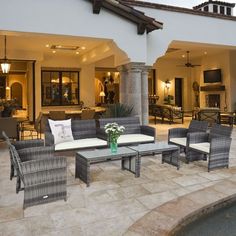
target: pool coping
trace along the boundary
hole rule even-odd
[[[187,194],[177,198],[157,207],[149,212],[130,226],[126,233],[123,235],[128,236],[146,236],[150,235],[167,236],[172,236],[182,227],[190,223],[198,218],[203,215],[209,213],[218,209],[235,201],[236,201],[236,177],[232,179],[226,179],[206,188]]]

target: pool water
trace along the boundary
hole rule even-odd
[[[234,203],[227,206],[221,209],[219,209],[213,212],[208,214],[201,217],[197,220],[185,226],[179,231],[174,235],[179,236],[236,236],[236,204],[234,201]]]

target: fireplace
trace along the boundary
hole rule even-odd
[[[210,94],[206,95],[206,107],[216,107],[220,108],[220,94]]]

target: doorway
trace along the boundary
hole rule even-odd
[[[175,105],[179,107],[182,107],[183,101],[183,96],[182,98],[183,93],[182,89],[183,87],[183,78],[175,78]]]
[[[20,83],[16,82],[12,84],[11,87],[11,97],[13,100],[14,98],[18,106],[22,108],[22,85]]]

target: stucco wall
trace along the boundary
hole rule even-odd
[[[146,62],[146,35],[137,35],[137,25],[102,8],[99,15],[92,13],[92,2],[85,0],[42,0],[38,1],[32,0],[9,0],[7,1],[1,1],[1,9],[5,9],[0,13],[0,30],[16,31],[21,32],[31,32],[62,35],[69,35],[85,37],[113,39],[118,46],[120,48],[127,54],[131,61],[140,62]]]
[[[230,97],[230,100],[229,99],[230,104],[229,105],[231,109],[231,111],[236,111],[236,68],[235,64],[236,60],[236,53],[235,51],[231,51],[229,55],[230,61],[229,59],[230,73],[230,78],[231,78],[229,86],[228,93],[228,97]],[[232,95],[230,96],[229,95],[230,93]]]
[[[229,111],[233,110],[236,102],[236,97],[235,93],[236,89],[236,69],[234,65],[236,58],[236,53],[225,51],[225,53],[218,54],[212,55],[206,55],[200,59],[192,61],[195,64],[201,64],[201,66],[192,68],[180,67],[175,66],[183,62],[180,60],[170,60],[163,58],[159,59],[157,63],[153,66],[157,69],[157,95],[160,96],[159,103],[163,103],[164,97],[167,91],[165,88],[165,82],[168,78],[171,83],[169,94],[174,96],[175,91],[174,90],[175,86],[174,82],[174,78],[183,78],[183,106],[184,110],[191,110],[194,106],[194,95],[192,87],[193,82],[196,81],[198,82],[200,86],[213,85],[215,84],[205,84],[203,78],[203,71],[208,70],[217,69],[221,69],[222,75],[222,83],[219,85],[224,85],[227,91],[214,91],[200,92],[200,107],[206,107],[206,95],[211,94],[220,94],[221,100],[220,106],[221,110],[227,109]]]
[[[208,44],[225,46],[226,45],[232,46],[236,46],[235,36],[236,38],[236,21],[227,20],[216,18],[196,15],[184,13],[176,12],[140,7],[135,7],[142,11],[147,15],[155,18],[165,24],[163,30],[154,31],[147,36],[147,64],[152,65],[156,59],[165,54],[166,48],[167,50],[169,44],[174,40],[190,42],[204,43]]]
[[[216,55],[203,57],[201,64],[202,62],[202,64],[200,76],[200,85],[202,86],[211,85],[213,84],[204,84],[203,77],[203,71],[206,70],[217,69],[221,69],[222,77],[222,81],[221,85],[225,85],[226,89],[226,91],[216,91],[204,92],[200,92],[200,103],[201,107],[205,107],[206,105],[206,97],[204,97],[208,94],[220,94],[221,103],[220,106],[221,110],[223,110],[227,108],[229,110],[231,106],[230,93],[230,81],[231,77],[230,73],[229,56],[229,52],[225,52],[225,53],[218,54]]]
[[[192,86],[193,81],[197,81],[199,83],[200,80],[199,75],[199,68],[194,68],[194,69],[183,67],[177,67],[177,65],[183,64],[182,60],[178,60],[174,59],[170,60],[162,58],[158,60],[158,62],[153,66],[156,68],[157,72],[157,95],[160,97],[158,102],[163,104],[164,100],[164,97],[167,96],[167,90],[165,87],[165,81],[168,79],[171,83],[168,93],[170,95],[176,96],[175,95],[175,78],[183,78],[183,109],[186,110],[191,110],[194,105],[194,99],[193,95]],[[175,100],[172,102],[175,103]]]

